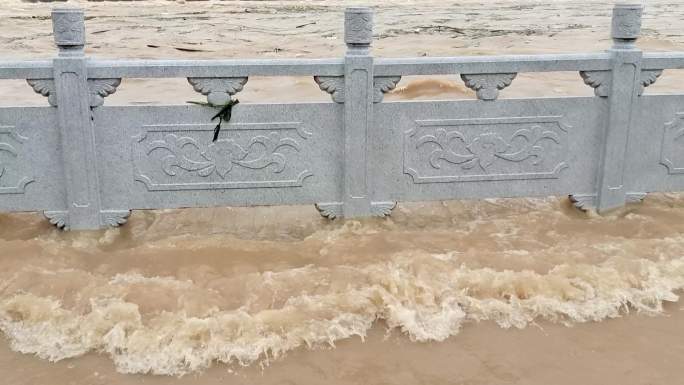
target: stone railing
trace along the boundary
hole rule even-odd
[[[369,8],[348,8],[345,13],[346,56],[338,59],[235,60],[96,60],[84,56],[85,32],[83,11],[75,9],[53,10],[54,37],[60,54],[51,61],[0,61],[0,79],[25,79],[35,91],[46,97],[50,106],[0,108],[0,211],[42,211],[56,226],[74,229],[94,229],[124,223],[131,209],[143,209],[232,205],[315,204],[327,218],[388,215],[398,201],[470,198],[570,195],[578,207],[595,207],[600,213],[643,198],[647,192],[684,190],[684,95],[641,95],[666,69],[684,68],[684,53],[643,53],[635,46],[640,30],[642,7],[638,5],[616,5],[613,12],[613,47],[606,52],[585,54],[431,58],[375,59],[370,52],[373,14]],[[125,78],[183,77],[212,104],[222,105],[248,85],[249,76],[310,76],[333,100],[324,103],[240,104],[234,107],[231,118],[213,142],[215,107],[196,105],[152,106],[103,106],[105,100]],[[514,84],[518,72],[576,71],[595,92],[595,97],[498,99],[499,91]],[[478,100],[383,102],[383,94],[393,89],[402,76],[460,74],[466,86],[476,91]]]

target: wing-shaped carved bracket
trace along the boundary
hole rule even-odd
[[[658,78],[663,74],[663,70],[641,70],[640,88],[639,95],[642,95],[646,87],[647,87],[655,83]]]
[[[118,227],[126,223],[130,214],[130,210],[102,210],[100,213],[100,219],[102,224],[111,227]],[[68,211],[44,211],[43,213],[50,223],[56,226],[58,229],[69,230],[69,216]]]
[[[57,106],[57,102],[55,84],[53,79],[27,79],[27,83],[32,87],[35,92],[43,96],[48,98],[48,103],[52,106]]]
[[[574,206],[582,211],[587,211],[595,208],[597,196],[594,194],[573,194],[568,196],[570,200]],[[631,192],[626,194],[626,203],[638,203],[642,201],[648,194],[644,192]]]
[[[328,202],[326,203],[319,203],[315,205],[316,208],[320,213],[324,217],[331,219],[341,218],[343,213],[343,202]],[[371,202],[371,206],[370,208],[372,216],[381,217],[385,217],[390,215],[392,210],[397,206],[397,202]]]
[[[104,98],[114,93],[121,82],[121,78],[113,78],[109,79],[88,79],[89,103],[90,107],[97,107],[104,104]],[[48,103],[52,106],[57,106],[56,86],[55,85],[54,79],[27,79],[27,82],[33,89],[37,93],[48,98]]]
[[[88,85],[90,97],[89,103],[91,107],[96,107],[104,105],[104,98],[116,92],[117,87],[121,84],[121,78],[109,78],[105,79],[88,79]]]
[[[207,96],[207,102],[213,105],[225,105],[230,100],[232,95],[234,95],[243,90],[244,86],[248,82],[248,77],[210,78],[212,77],[198,77],[194,78],[187,78],[188,82],[192,85],[195,91]]]
[[[322,216],[332,220],[342,216],[342,211],[343,203],[339,202],[327,202],[325,203],[321,203],[315,204],[316,209],[319,211]]]
[[[611,80],[611,71],[601,70],[603,71],[580,71],[580,74],[585,84],[593,88],[596,96],[602,97],[606,97],[610,94]],[[652,85],[662,75],[663,71],[661,70],[642,70],[640,76],[639,92],[638,95],[642,95],[646,87]]]
[[[396,206],[398,202],[371,202],[371,213],[373,216],[382,217],[390,216],[391,212]]]
[[[479,100],[495,100],[498,98],[499,92],[510,85],[517,75],[517,73],[502,73],[500,74],[461,74],[461,77],[467,87],[475,91]]]
[[[345,99],[344,84],[344,76],[314,76],[314,81],[318,84],[320,89],[330,94],[333,101],[337,103],[344,103]],[[373,95],[373,103],[379,103],[383,101],[384,94],[394,89],[401,78],[401,76],[378,76],[373,79],[374,84]]]
[[[101,221],[103,224],[112,227],[118,227],[126,223],[129,216],[130,216],[131,210],[100,210]]]
[[[67,230],[69,229],[68,212],[66,211],[44,211],[43,214],[48,219],[50,223],[54,225],[60,229]]]
[[[318,84],[320,89],[326,92],[331,95],[332,100],[336,103],[344,103],[344,76],[314,76],[314,81]]]
[[[383,101],[384,94],[394,89],[398,83],[401,79],[401,76],[379,76],[374,78],[374,103],[379,103]]]

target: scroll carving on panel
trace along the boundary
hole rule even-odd
[[[133,138],[132,153],[135,170],[135,180],[144,184],[149,191],[206,190],[241,188],[297,187],[303,185],[305,179],[313,174],[305,155],[305,143],[312,134],[304,130],[302,122],[271,122],[267,123],[232,123],[226,126],[218,140],[212,141],[214,126],[205,124],[180,124],[143,126],[141,134]]]
[[[404,172],[412,177],[413,183],[436,183],[455,182],[542,179],[559,178],[561,171],[567,167],[567,126],[561,122],[561,116],[533,116],[529,117],[484,118],[478,119],[449,119],[419,120],[415,121],[415,127],[405,133],[404,144]]]

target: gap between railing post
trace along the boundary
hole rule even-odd
[[[635,44],[640,32],[643,6],[639,4],[627,4],[617,3],[613,9],[611,36],[613,40],[613,45],[609,52],[611,53],[612,69],[610,76],[610,92],[608,96],[608,114],[603,137],[600,166],[598,173],[598,193],[596,205],[597,211],[604,212],[623,206],[626,201],[626,188],[624,184],[626,152],[628,143],[629,135],[638,98],[641,74],[642,51],[637,48]]]
[[[54,60],[54,77],[57,105],[58,124],[60,133],[61,147],[66,195],[66,211],[45,212],[51,220],[60,222],[62,226],[76,230],[101,228],[100,211],[101,207],[98,174],[98,161],[95,145],[95,135],[91,118],[87,74],[87,58],[84,53],[85,37],[84,10],[71,8],[61,8],[52,10],[54,39],[59,51],[58,56]]]

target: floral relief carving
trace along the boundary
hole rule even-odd
[[[195,139],[168,133],[163,140],[152,142],[148,148],[148,154],[159,149],[167,150],[170,154],[165,157],[161,167],[168,176],[176,176],[176,168],[191,172],[195,172],[202,177],[206,177],[214,173],[225,179],[235,165],[252,169],[261,169],[271,166],[274,173],[280,173],[285,169],[287,161],[282,153],[276,152],[281,148],[286,146],[298,151],[300,150],[299,144],[292,138],[281,138],[280,134],[275,131],[266,136],[254,136],[246,147],[242,147],[232,139],[221,139],[211,143],[202,152],[202,148]],[[183,150],[186,145],[198,150],[195,158],[189,157],[187,152]],[[257,153],[256,144],[262,145],[263,149],[257,157],[247,160],[248,155]]]
[[[406,132],[404,150],[404,172],[412,177],[413,183],[430,183],[468,181],[514,180],[558,178],[561,171],[567,167],[565,160],[567,156],[567,127],[559,121],[560,117],[552,116],[534,117],[489,118],[479,119],[453,119],[416,121],[417,127]]]
[[[470,169],[477,166],[486,171],[498,158],[505,161],[519,162],[533,157],[532,164],[539,164],[544,156],[544,149],[538,143],[544,139],[548,139],[560,145],[560,138],[555,132],[543,130],[541,126],[536,125],[528,129],[521,129],[515,132],[509,140],[504,139],[501,135],[493,132],[484,132],[469,142],[462,133],[455,131],[448,132],[444,129],[439,129],[435,135],[425,135],[418,140],[416,147],[418,148],[429,143],[438,147],[429,155],[429,162],[431,166],[437,169],[441,168],[440,161],[444,161],[454,164],[458,164],[464,169]],[[463,154],[454,152],[450,144],[454,139],[466,144],[467,153]],[[522,141],[515,141],[520,137]]]
[[[204,124],[176,125],[160,125],[146,126],[149,130],[133,138],[133,154],[136,172],[135,179],[145,184],[150,191],[203,190],[231,188],[284,187],[301,186],[306,178],[314,174],[305,167],[305,159],[296,155],[305,149],[300,139],[288,136],[287,131],[295,133],[305,140],[312,135],[298,122],[273,122],[271,123],[231,123],[223,132],[230,132],[229,136],[212,141],[210,135],[213,131],[212,126]]]
[[[509,86],[518,74],[516,73],[504,73],[502,74],[462,74],[461,77],[467,87],[475,91],[479,100],[493,100],[498,99],[499,91]]]

